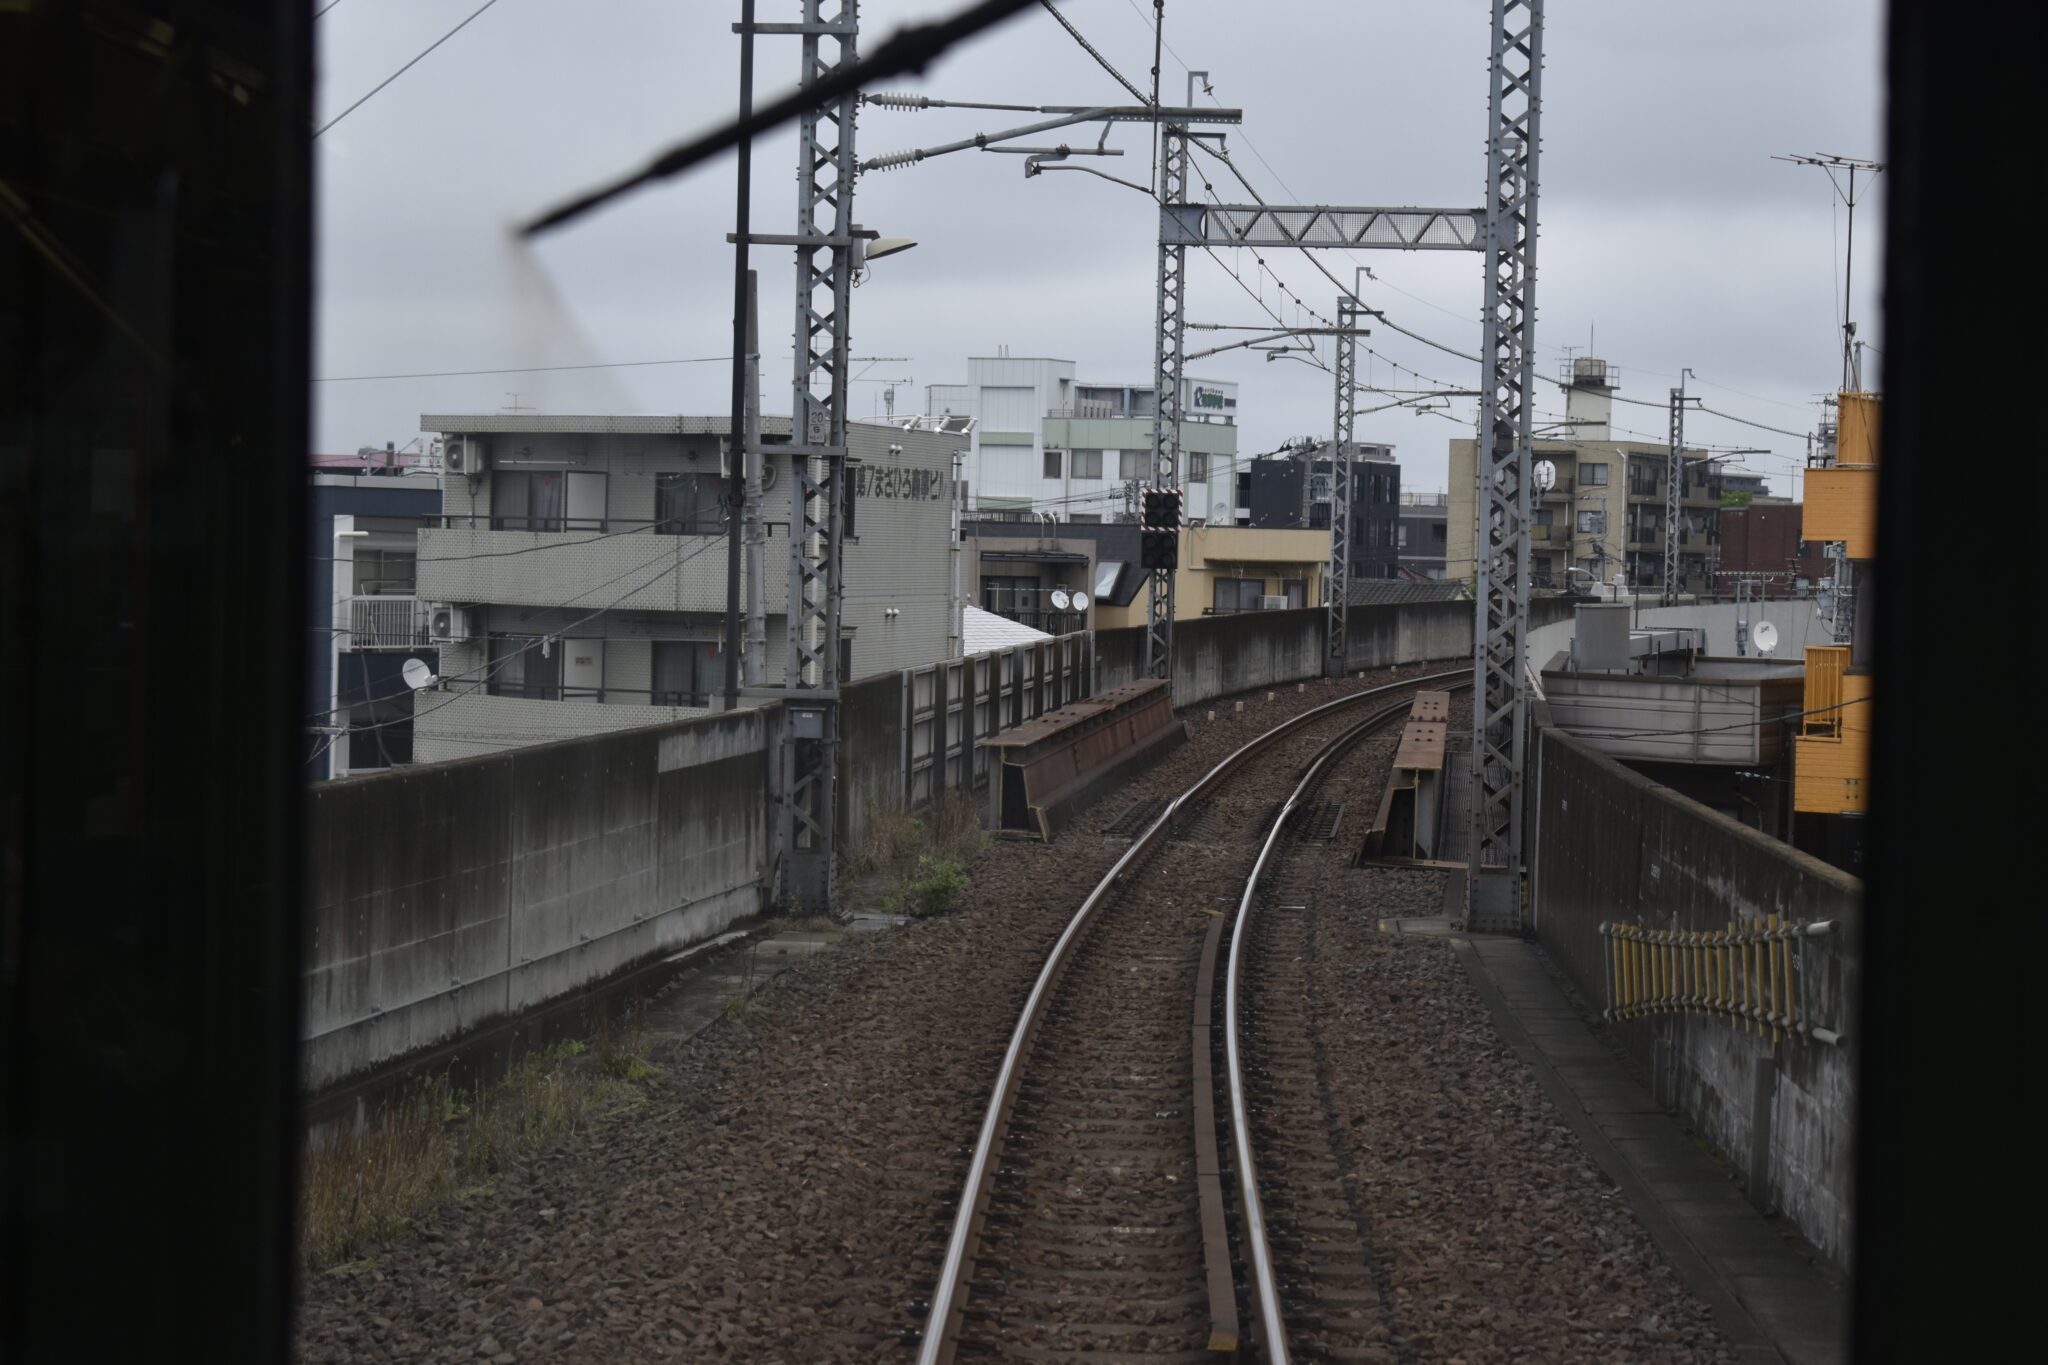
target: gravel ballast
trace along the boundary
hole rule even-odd
[[[1192,709],[1190,742],[1128,787],[1104,797],[1052,845],[998,841],[975,863],[963,909],[893,931],[859,935],[783,974],[748,1006],[694,1039],[658,1048],[648,1101],[515,1168],[352,1265],[305,1282],[295,1354],[303,1362],[720,1360],[814,1362],[910,1358],[993,1074],[1026,991],[1073,907],[1128,842],[1096,832],[1136,801],[1174,794],[1246,739],[1313,702],[1430,670],[1410,667],[1346,682]],[[1445,942],[1379,935],[1363,902],[1387,888],[1372,879],[1432,874],[1346,871],[1343,890],[1362,910],[1321,926],[1315,989],[1327,1001],[1337,1103],[1367,1166],[1360,1174],[1409,1360],[1724,1360],[1719,1338],[1498,1036]]]

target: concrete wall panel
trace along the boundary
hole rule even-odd
[[[1548,724],[1547,708],[1537,708],[1542,717],[1532,801],[1532,870],[1537,934],[1596,1008],[1608,1000],[1602,921],[1686,932],[1717,931],[1776,915],[1782,920],[1834,921],[1837,932],[1800,943],[1797,994],[1806,1019],[1844,1033],[1856,983],[1853,951],[1862,885],[1844,873],[1646,779]],[[1778,1042],[1725,1017],[1680,1013],[1612,1022],[1614,1033],[1658,1082],[1658,1089],[1748,1180],[1755,1203],[1782,1210],[1817,1247],[1840,1262],[1847,1256],[1852,1169],[1853,1061],[1845,1049],[1787,1032]]]
[[[321,785],[312,795],[304,1017],[307,1085],[315,1089],[543,1001],[555,999],[647,957],[700,940],[759,908],[770,846],[769,754],[779,712],[770,707]]]

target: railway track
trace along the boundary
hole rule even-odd
[[[1406,713],[1414,690],[1470,684],[1462,669],[1360,692],[1294,717],[1237,750],[1160,811],[1084,900],[1050,953],[1013,1031],[989,1101],[919,1346],[923,1365],[963,1359],[1213,1361],[1253,1343],[1264,1360],[1287,1361],[1290,1318],[1320,1357],[1394,1360],[1384,1287],[1374,1278],[1362,1204],[1344,1193],[1354,1160],[1330,1116],[1329,1077],[1297,1012],[1314,1007],[1281,985],[1290,956],[1313,950],[1312,924],[1286,907],[1306,904],[1347,810],[1370,811],[1363,783],[1344,793],[1343,759],[1363,738]],[[1294,856],[1295,844],[1321,849],[1321,861]]]

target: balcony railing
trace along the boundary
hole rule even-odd
[[[349,647],[354,650],[399,650],[425,647],[428,642],[425,604],[413,596],[380,595],[352,597],[349,606]]]
[[[442,528],[589,535],[603,534],[615,536],[628,533],[717,536],[726,533],[723,512],[715,508],[704,508],[697,511],[659,520],[554,516],[507,516],[464,514],[444,514],[437,521]]]

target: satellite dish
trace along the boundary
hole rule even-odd
[[[1064,611],[1069,609],[1071,601],[1069,593],[1063,588],[1054,588],[1050,595],[1051,603],[1056,610]]]
[[[1085,611],[1090,603],[1089,594],[1084,591],[1073,592],[1071,600],[1073,609],[1077,611]]]
[[[1779,641],[1779,633],[1777,627],[1769,620],[1759,620],[1752,630],[1751,637],[1760,654],[1769,654],[1775,649]]]
[[[1537,491],[1547,493],[1556,486],[1557,470],[1554,462],[1547,460],[1539,460],[1534,467],[1534,483]]]
[[[415,691],[427,688],[438,680],[430,666],[418,658],[408,658],[401,667],[402,677],[407,686]]]

